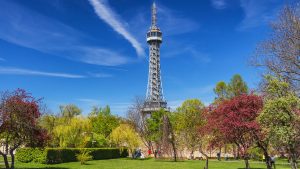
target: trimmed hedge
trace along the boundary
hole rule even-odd
[[[46,161],[45,151],[43,149],[39,148],[20,148],[16,150],[18,151],[17,152],[16,157],[18,161],[24,162],[26,163],[30,162],[43,163]]]
[[[128,155],[128,150],[124,148],[125,149],[113,148],[48,148],[44,149],[26,148],[21,148],[17,150],[16,157],[18,161],[27,163],[30,162],[42,163],[53,164],[77,161],[76,156],[78,153],[79,155],[81,151],[89,151],[94,160],[109,159],[127,157]]]

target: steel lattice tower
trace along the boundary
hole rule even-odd
[[[155,3],[153,3],[152,8],[152,19],[151,26],[148,32],[147,33],[147,42],[149,45],[149,65],[148,84],[147,88],[146,99],[144,105],[143,112],[149,113],[160,110],[161,109],[165,109],[167,108],[167,104],[165,100],[164,101],[162,86],[161,76],[160,61],[160,45],[162,42],[162,33],[158,27],[157,28],[156,7]]]

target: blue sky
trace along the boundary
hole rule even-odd
[[[103,106],[107,104],[111,106],[113,113],[121,116],[125,116],[127,108],[132,102],[135,96],[145,96],[147,84],[148,68],[148,47],[145,39],[145,35],[150,25],[150,10],[153,0],[46,0],[0,0],[0,90],[13,90],[17,88],[23,88],[37,97],[43,97],[43,101],[52,112],[56,114],[59,105],[71,103],[78,105],[87,114],[93,105]],[[176,0],[155,0],[158,7],[158,24],[163,33],[163,43],[161,47],[161,64],[164,95],[169,105],[173,108],[181,104],[184,99],[197,98],[208,104],[214,99],[213,88],[217,82],[223,80],[227,82],[236,73],[241,74],[251,88],[255,88],[259,82],[260,74],[257,70],[249,65],[249,59],[254,52],[256,45],[269,35],[268,23],[276,18],[278,12],[285,3],[295,2],[296,0],[205,0],[198,1],[192,0],[183,1]]]

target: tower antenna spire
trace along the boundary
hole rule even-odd
[[[156,17],[157,11],[155,10],[157,10],[155,2],[153,2],[152,7],[152,21],[151,25],[152,27],[156,27],[157,18]]]

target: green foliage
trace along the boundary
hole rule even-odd
[[[120,123],[121,119],[118,117],[111,114],[109,106],[104,107],[106,108],[99,108],[95,107],[89,117],[90,122],[92,126],[92,132],[96,134],[96,135],[95,139],[99,139],[100,140],[96,140],[99,144],[101,146],[107,146],[108,144],[108,138],[111,133],[114,129],[120,125]]]
[[[75,117],[71,119],[70,118],[70,122],[66,124],[64,123],[62,123],[54,128],[54,137],[57,137],[59,141],[59,146],[62,147],[81,147],[82,144],[84,144],[85,139],[90,135],[91,131],[91,125],[88,119],[87,119],[80,117]]]
[[[285,150],[289,155],[292,168],[296,168],[297,162],[298,157],[299,159],[300,149],[300,99],[293,91],[289,90],[289,84],[273,77],[267,77],[266,94],[265,92],[266,98],[265,103],[262,111],[258,118],[258,120],[261,125],[262,129],[266,134],[267,138],[269,138],[274,146],[279,147]]]
[[[101,114],[106,116],[111,115],[111,111],[109,106],[107,105],[103,108],[94,106],[92,109],[91,113],[90,114],[91,116],[96,115],[97,115]]]
[[[81,112],[82,112],[80,108],[79,109],[76,105],[72,104],[68,104],[70,105],[61,105],[60,107],[60,111],[62,112],[60,112],[62,116],[68,119],[70,119],[81,114]]]
[[[52,137],[48,144],[49,147],[74,148],[84,148],[105,147],[109,147],[109,135],[111,134],[112,130],[119,126],[121,119],[117,116],[111,114],[109,106],[102,108],[94,107],[88,118],[80,116],[79,115],[81,111],[77,106],[73,105],[67,105],[65,106],[61,106],[61,116],[47,115],[42,116],[39,122],[43,128],[47,130]]]
[[[83,150],[79,153],[81,154],[77,154],[76,157],[79,162],[80,160],[81,165],[83,165],[87,163],[85,162],[92,160],[93,159],[91,155],[90,156],[90,152],[85,150]]]
[[[156,142],[160,140],[162,136],[163,133],[162,132],[161,125],[162,127],[163,120],[162,118],[163,116],[166,112],[163,110],[159,110],[161,111],[153,112],[150,117],[151,118],[146,119],[146,123],[149,133],[149,140]]]
[[[278,143],[279,142],[285,144],[290,144],[290,141],[292,141],[298,133],[297,128],[294,128],[296,123],[300,123],[300,118],[296,111],[300,110],[300,100],[297,96],[290,94],[288,95],[283,97],[275,98],[271,100],[267,100],[264,106],[263,110],[258,119],[259,121],[265,129],[266,130],[268,130],[273,141]]]
[[[266,85],[265,83],[265,88],[264,90],[268,99],[277,98],[283,97],[289,95],[289,94],[293,94],[290,89],[290,85],[288,83],[274,77],[269,75],[267,75],[266,77],[265,75]]]
[[[179,145],[182,145],[182,148],[188,148],[191,150],[195,150],[196,146],[199,142],[198,137],[198,132],[199,134],[198,128],[204,123],[203,121],[202,114],[204,107],[204,105],[200,100],[196,99],[191,99],[183,102],[181,106],[177,108],[177,110],[172,116],[171,120],[173,124],[174,131],[176,134],[177,138],[177,142],[179,142]]]
[[[216,100],[217,101],[221,101],[225,99],[234,98],[232,97],[238,96],[242,94],[247,94],[248,92],[248,87],[246,83],[239,74],[237,74],[233,76],[228,84],[227,84],[223,81],[221,81],[217,83],[215,88],[214,89],[214,93],[217,95]]]
[[[264,154],[262,150],[258,147],[252,147],[248,149],[248,152],[252,158],[252,159],[257,160],[263,160],[263,156]]]
[[[297,134],[299,135],[298,128],[295,128],[295,124],[300,123],[300,117],[298,113],[300,106],[300,100],[298,96],[292,92],[288,90],[290,86],[286,83],[272,77],[267,77],[268,84],[266,88],[267,90],[267,95],[265,103],[263,110],[258,118],[260,123],[267,132],[268,132],[274,143],[281,144],[292,144],[291,141],[293,141]]]
[[[235,74],[237,75],[234,75],[230,81],[227,86],[228,86],[228,87],[227,91],[230,98],[232,97],[239,96],[239,95],[248,93],[248,87],[246,83],[239,74]]]
[[[21,149],[17,149],[16,158],[18,161],[26,163],[31,162],[43,163],[46,160],[42,157],[44,157],[44,153],[43,149],[37,148],[19,148]]]
[[[140,138],[133,128],[128,124],[121,124],[121,125],[113,130],[110,136],[111,141],[118,146],[126,146],[132,153],[133,151],[133,150],[141,145],[141,140]]]
[[[47,148],[43,150],[42,149],[24,148],[19,148],[16,155],[18,160],[21,162],[34,162],[41,163],[54,164],[59,163],[72,162],[77,161],[76,155],[81,153],[85,151],[90,153],[89,154],[93,157],[91,158],[95,160],[108,159],[119,158],[128,156],[128,152],[126,148],[118,149],[120,148]]]
[[[47,130],[48,135],[53,137],[47,141],[47,146],[52,147],[58,146],[58,142],[55,137],[54,132],[55,127],[58,125],[58,121],[59,121],[58,117],[57,117],[53,115],[45,114],[47,115],[43,115],[39,120],[39,123],[42,128]]]
[[[227,84],[223,81],[220,81],[220,83],[219,81],[214,89],[214,92],[217,96],[217,98],[222,100],[228,97],[228,88]]]

